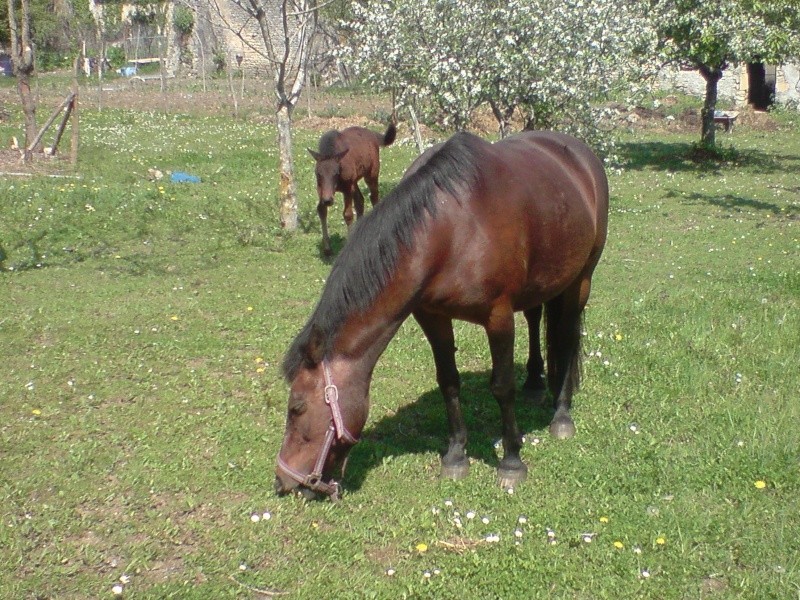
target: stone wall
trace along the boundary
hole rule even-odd
[[[224,61],[226,69],[242,69],[247,76],[272,80],[273,76],[272,66],[266,55],[265,45],[257,22],[232,0],[190,0],[190,4],[196,15],[195,32],[192,36],[190,47],[195,63],[194,71],[199,72],[204,66],[207,73],[213,72],[220,61]],[[279,0],[267,0],[265,4],[267,8],[267,19],[271,23],[270,31],[282,36],[282,26],[279,16]],[[235,32],[241,32],[242,40]]]
[[[731,66],[727,69],[718,84],[718,105],[720,109],[731,108],[740,108],[746,106],[748,102],[749,79],[747,65]],[[701,98],[705,96],[705,81],[698,71],[694,70],[672,69],[665,69],[660,78],[659,87],[665,91],[676,90]],[[776,103],[797,108],[800,107],[800,65],[794,64],[789,64],[776,67],[776,82],[775,99]]]

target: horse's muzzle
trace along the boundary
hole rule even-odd
[[[319,204],[324,207],[329,207],[333,205],[334,203],[334,199],[335,198],[332,197],[328,198],[321,198]]]
[[[307,500],[321,500],[326,498],[327,496],[303,486],[293,482],[287,485],[283,482],[279,476],[276,476],[274,485],[276,494],[280,496],[285,496],[291,493],[295,493],[302,496]]]
[[[277,495],[282,496],[286,495],[298,486],[295,482],[287,484],[278,476],[276,475],[274,483],[274,488]]]

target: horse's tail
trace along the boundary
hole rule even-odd
[[[563,297],[558,297],[545,304],[547,373],[548,387],[556,399],[564,391],[567,398],[571,398],[573,392],[577,391],[580,384],[582,367],[581,332],[583,317],[583,312],[576,314],[565,314]]]
[[[395,141],[396,137],[396,126],[394,122],[391,122],[388,127],[380,142],[382,146],[389,146]]]

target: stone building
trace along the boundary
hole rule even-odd
[[[800,64],[770,65],[762,63],[749,63],[728,68],[718,83],[718,107],[723,109],[750,106],[758,110],[766,110],[772,103],[800,109]],[[705,81],[697,70],[683,69],[671,69],[662,73],[661,86],[663,90],[678,90],[694,96],[705,97]]]
[[[150,59],[162,58],[168,75],[211,73],[225,69],[242,69],[248,76],[272,77],[272,66],[265,53],[265,46],[257,23],[233,0],[183,0],[179,3],[190,10],[194,18],[191,34],[182,34],[174,27],[174,16],[177,4],[173,0],[148,4],[119,3],[100,0],[89,0],[91,9],[100,30],[104,31],[108,45],[124,47],[127,60],[144,62]],[[270,31],[283,32],[279,8],[281,0],[264,0],[267,10],[267,19],[271,24]],[[148,24],[136,23],[136,15],[144,13],[155,17]]]

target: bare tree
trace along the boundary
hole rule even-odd
[[[20,0],[21,24],[17,22],[17,8],[15,0],[8,0],[8,13],[13,72],[17,80],[17,87],[20,95],[25,123],[25,146],[23,150],[23,162],[29,162],[31,150],[41,150],[41,144],[30,147],[37,136],[36,115],[36,105],[34,96],[31,89],[30,81],[34,71],[34,53],[31,32],[31,17],[29,0]]]
[[[267,61],[272,67],[275,84],[275,104],[280,166],[280,223],[285,230],[297,229],[297,197],[292,154],[292,115],[300,98],[305,82],[312,39],[317,26],[318,4],[315,0],[214,0],[215,9],[221,22],[241,40],[243,44]],[[253,35],[254,28],[258,34]]]

